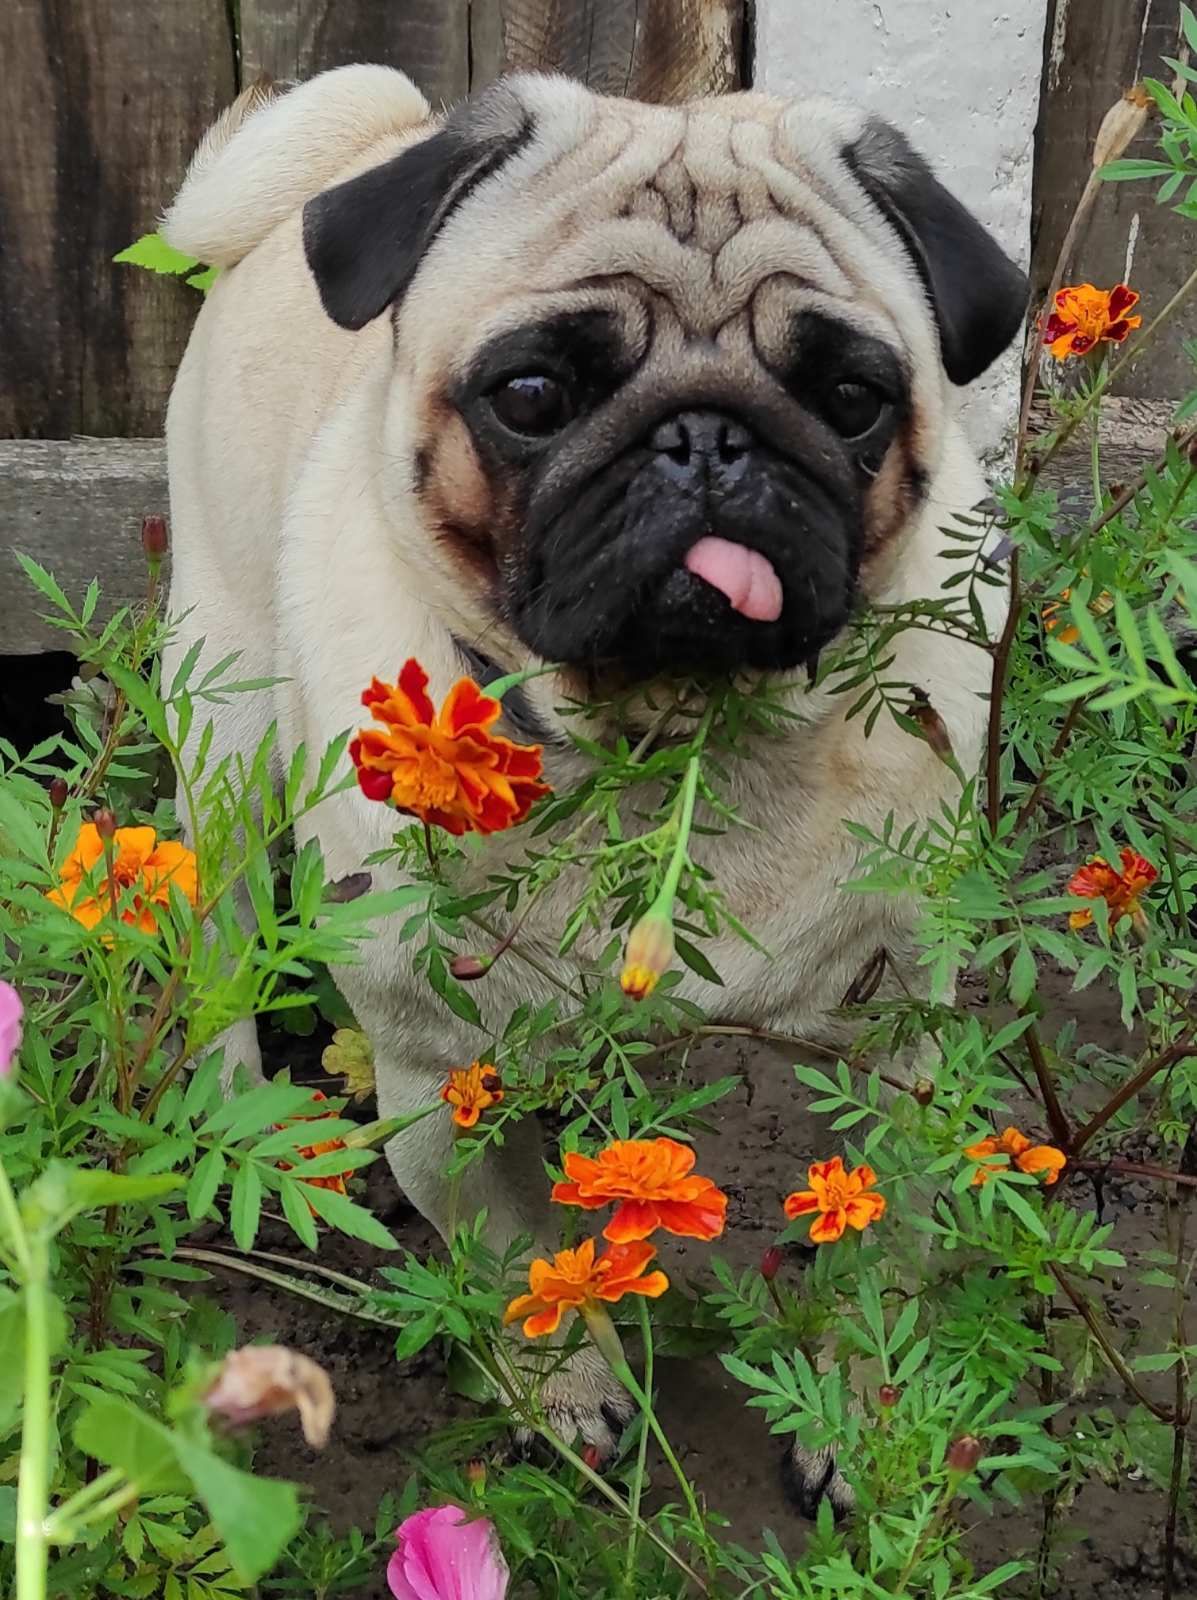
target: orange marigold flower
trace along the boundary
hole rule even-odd
[[[451,1070],[447,1082],[441,1092],[441,1100],[453,1107],[452,1119],[460,1128],[469,1129],[476,1125],[481,1114],[503,1100],[501,1079],[493,1066],[476,1060],[467,1068]]]
[[[458,680],[437,712],[427,692],[428,676],[416,660],[407,660],[395,685],[374,679],[361,700],[384,727],[361,729],[348,748],[362,791],[369,799],[392,802],[398,810],[459,836],[470,831],[488,835],[518,824],[549,787],[541,781],[542,747],[520,745],[489,731],[501,714],[501,705],[469,678]]]
[[[1058,360],[1084,355],[1101,343],[1122,343],[1142,322],[1142,315],[1127,315],[1139,301],[1140,295],[1122,283],[1107,291],[1085,284],[1062,287],[1055,296],[1055,307],[1046,324],[1044,338],[1050,353]]]
[[[1042,607],[1041,614],[1045,629],[1060,643],[1067,645],[1076,643],[1080,636],[1079,628],[1064,616],[1064,607],[1071,595],[1071,589],[1067,587],[1061,590],[1058,601],[1050,601]],[[1097,617],[1105,615],[1114,605],[1113,597],[1104,590],[1100,595],[1091,600],[1088,607],[1091,614]]]
[[[1029,1138],[1011,1125],[999,1135],[992,1135],[965,1149],[966,1156],[979,1164],[972,1180],[974,1186],[985,1185],[998,1171],[1009,1170],[1011,1163],[1020,1171],[1031,1174],[1043,1172],[1045,1185],[1054,1185],[1067,1162],[1066,1156],[1058,1148],[1046,1145],[1034,1146]]]
[[[1146,918],[1140,904],[1140,897],[1158,878],[1157,869],[1145,858],[1130,848],[1121,850],[1122,871],[1118,872],[1101,856],[1095,855],[1073,875],[1067,886],[1068,894],[1087,899],[1104,899],[1109,909],[1109,920],[1112,927],[1124,916],[1130,916],[1137,928],[1146,926]],[[1069,923],[1073,929],[1082,929],[1093,922],[1093,913],[1089,907],[1070,913]]]
[[[340,1137],[297,1147],[296,1154],[304,1161],[326,1153],[347,1149],[346,1143]],[[342,1195],[347,1194],[346,1178],[351,1175],[349,1171],[339,1174],[305,1177],[299,1180],[313,1186],[331,1190]],[[313,1122],[338,1118],[336,1111],[323,1111],[308,1117],[294,1117],[279,1126],[292,1126],[298,1123]],[[328,1098],[320,1091],[315,1091],[312,1096],[313,1102],[326,1103]],[[279,1169],[284,1171],[291,1170],[291,1163],[279,1161]]]
[[[524,1335],[533,1338],[556,1332],[566,1311],[592,1312],[600,1302],[616,1303],[627,1293],[657,1298],[669,1288],[667,1276],[658,1270],[645,1275],[645,1269],[657,1252],[645,1241],[610,1245],[596,1260],[596,1242],[591,1238],[575,1249],[557,1251],[552,1262],[536,1258],[529,1267],[529,1293],[511,1301],[503,1318],[506,1325],[523,1318]]]
[[[554,1184],[552,1200],[594,1211],[613,1203],[617,1206],[603,1233],[615,1245],[645,1239],[658,1228],[679,1236],[711,1241],[723,1231],[728,1199],[711,1180],[692,1173],[696,1155],[691,1148],[664,1136],[653,1140],[614,1141],[594,1159],[574,1152],[565,1155],[563,1165],[568,1181]]]
[[[848,1173],[838,1155],[825,1162],[812,1164],[808,1171],[809,1189],[790,1194],[784,1201],[784,1213],[791,1221],[802,1215],[818,1212],[808,1234],[813,1243],[833,1242],[839,1239],[849,1225],[859,1231],[884,1216],[887,1201],[880,1193],[870,1192],[876,1182],[876,1175],[870,1167],[862,1165]]]
[[[198,899],[198,879],[195,853],[177,841],[158,840],[155,829],[148,826],[116,828],[107,842],[111,865],[106,857],[106,841],[93,821],[82,824],[76,840],[60,871],[60,885],[45,897],[68,912],[89,930],[118,909],[121,921],[151,935],[157,931],[156,908],[169,906],[171,885],[175,886],[193,906]]]

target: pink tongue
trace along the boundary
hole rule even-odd
[[[760,553],[745,546],[713,536],[706,536],[693,546],[685,557],[684,565],[687,570],[724,594],[735,611],[752,620],[770,622],[779,619],[783,608],[783,595],[781,583],[771,563]]]

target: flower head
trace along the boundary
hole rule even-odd
[[[1028,1174],[1043,1173],[1046,1186],[1056,1183],[1067,1159],[1063,1152],[1055,1147],[1046,1145],[1034,1146],[1029,1138],[1011,1125],[999,1135],[992,1135],[965,1149],[966,1156],[979,1164],[972,1180],[974,1186],[984,1186],[998,1171],[1009,1170],[1011,1163],[1020,1171]]]
[[[1067,887],[1069,894],[1085,899],[1104,899],[1109,909],[1109,922],[1112,927],[1124,916],[1130,916],[1137,927],[1143,927],[1147,921],[1140,904],[1140,897],[1158,878],[1157,868],[1131,848],[1121,850],[1122,871],[1118,872],[1101,856],[1095,855],[1071,877]],[[1070,913],[1069,923],[1073,929],[1082,929],[1093,922],[1093,913],[1088,907]]]
[[[838,1155],[825,1162],[812,1164],[808,1171],[809,1190],[791,1193],[784,1201],[785,1216],[792,1220],[809,1213],[818,1213],[810,1228],[809,1237],[813,1243],[834,1242],[842,1236],[847,1226],[860,1230],[883,1217],[887,1202],[880,1193],[870,1192],[876,1182],[876,1174],[865,1164],[848,1173]]]
[[[297,1147],[296,1154],[303,1161],[331,1152],[348,1149],[343,1139],[336,1137]],[[343,1195],[347,1193],[346,1178],[350,1175],[348,1171],[344,1173],[303,1177],[299,1181]],[[337,1120],[337,1113],[333,1111],[322,1111],[308,1117],[294,1117],[281,1126],[287,1126],[323,1120]],[[326,1103],[327,1098],[320,1090],[312,1094],[313,1102]],[[291,1163],[279,1161],[279,1169],[284,1171],[291,1170]]]
[[[501,714],[500,702],[484,694],[476,682],[463,678],[453,686],[438,713],[427,693],[428,676],[416,660],[407,660],[395,685],[374,679],[361,698],[383,728],[362,729],[348,747],[362,791],[369,799],[391,802],[399,810],[457,836],[470,832],[490,835],[520,822],[549,786],[539,781],[542,770],[541,746],[522,746],[489,731]]]
[[[225,1357],[215,1380],[203,1396],[207,1408],[235,1427],[266,1417],[297,1409],[305,1439],[312,1448],[322,1448],[327,1441],[335,1410],[334,1392],[326,1371],[308,1356],[281,1345],[236,1348]]]
[[[563,1163],[567,1181],[554,1184],[552,1200],[593,1211],[614,1203],[616,1208],[603,1234],[616,1245],[647,1238],[658,1228],[679,1236],[711,1240],[723,1231],[728,1199],[711,1180],[694,1174],[695,1151],[671,1139],[662,1137],[652,1140],[615,1141],[592,1159],[576,1152],[565,1155]]]
[[[66,910],[88,930],[119,908],[120,921],[151,935],[157,930],[156,908],[169,906],[172,886],[194,906],[199,895],[195,853],[177,841],[158,840],[155,829],[147,826],[114,829],[110,835],[93,821],[82,824],[76,841],[60,871],[60,886],[47,894],[48,900]]]
[[[1041,612],[1044,628],[1060,644],[1068,645],[1076,643],[1080,636],[1080,631],[1076,624],[1066,619],[1063,608],[1071,597],[1071,588],[1066,587],[1060,591],[1058,600],[1050,601],[1043,605]],[[1095,617],[1102,617],[1114,606],[1113,596],[1107,591],[1103,591],[1089,601],[1088,610]]]
[[[1055,307],[1045,326],[1044,340],[1052,355],[1059,361],[1086,354],[1102,343],[1122,343],[1131,331],[1141,325],[1142,317],[1127,315],[1140,300],[1139,294],[1122,283],[1105,292],[1088,283],[1060,288],[1055,298]]]
[[[655,989],[661,977],[669,970],[675,951],[675,937],[669,904],[663,905],[658,901],[637,920],[629,935],[620,982],[624,993],[636,1000],[644,999]]]
[[[601,1302],[616,1303],[629,1293],[657,1298],[668,1289],[668,1279],[659,1269],[645,1275],[645,1268],[657,1253],[652,1246],[642,1241],[610,1245],[596,1259],[596,1242],[591,1238],[575,1249],[557,1251],[552,1262],[542,1259],[533,1260],[529,1269],[529,1293],[511,1301],[504,1316],[506,1325],[524,1318],[523,1331],[530,1338],[555,1333],[566,1311],[588,1312]]]
[[[510,1575],[491,1523],[484,1519],[470,1520],[458,1506],[448,1505],[419,1511],[405,1519],[395,1531],[397,1546],[387,1565],[387,1583],[395,1600],[504,1600]]]
[[[12,985],[0,980],[0,1078],[8,1076],[10,1072],[21,1043],[22,1033],[23,1006],[17,991]]]
[[[454,1107],[452,1119],[459,1128],[468,1129],[475,1126],[483,1112],[502,1102],[503,1096],[500,1077],[493,1066],[476,1060],[467,1068],[451,1070],[447,1081],[441,1092],[441,1100]]]

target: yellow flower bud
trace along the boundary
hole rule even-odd
[[[657,902],[634,925],[629,936],[620,982],[624,993],[637,1000],[645,998],[654,990],[660,979],[670,968],[675,950],[674,933],[671,914]]]

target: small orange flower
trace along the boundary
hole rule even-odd
[[[66,910],[87,929],[93,928],[120,905],[120,921],[150,935],[157,931],[155,908],[169,906],[172,884],[194,905],[199,895],[195,853],[177,841],[158,840],[155,829],[147,826],[116,829],[110,840],[111,869],[105,855],[105,841],[94,822],[82,824],[77,839],[60,872],[60,886],[47,894],[46,899]]]
[[[1130,916],[1135,926],[1141,930],[1146,926],[1146,917],[1140,905],[1140,897],[1158,878],[1157,868],[1131,848],[1121,850],[1122,872],[1117,872],[1102,856],[1094,856],[1072,876],[1067,887],[1068,893],[1081,898],[1105,900],[1109,909],[1109,922],[1112,927],[1124,916]],[[1073,929],[1082,929],[1093,922],[1092,909],[1084,908],[1070,914],[1069,922]]]
[[[596,1260],[596,1242],[591,1238],[575,1249],[557,1251],[552,1262],[542,1259],[533,1260],[529,1269],[529,1293],[518,1297],[509,1304],[503,1321],[508,1325],[524,1317],[523,1333],[531,1339],[556,1332],[566,1311],[593,1312],[599,1302],[616,1303],[627,1293],[657,1298],[669,1288],[667,1276],[658,1270],[645,1275],[645,1268],[657,1253],[652,1246],[641,1241],[609,1246]]]
[[[296,1155],[304,1160],[311,1159],[319,1155],[348,1148],[340,1137],[297,1147]],[[321,1176],[304,1177],[299,1181],[344,1195],[348,1194],[346,1180],[351,1172]],[[280,1126],[292,1126],[298,1123],[313,1122],[338,1118],[338,1113],[326,1110],[309,1117],[297,1117],[290,1119]],[[313,1102],[326,1103],[327,1097],[320,1091],[315,1091],[312,1096]],[[278,1162],[279,1169],[285,1171],[291,1170],[291,1164],[283,1161]]]
[[[520,745],[489,731],[501,714],[500,702],[484,694],[476,682],[465,677],[454,684],[438,713],[427,693],[428,676],[415,659],[407,660],[395,685],[374,679],[361,700],[385,727],[362,729],[348,747],[362,791],[370,800],[389,801],[399,810],[457,836],[472,831],[483,835],[501,831],[523,820],[536,799],[550,791],[541,781],[542,747]]]
[[[1053,357],[1060,361],[1087,353],[1101,343],[1122,343],[1142,322],[1141,315],[1127,316],[1139,300],[1139,294],[1122,283],[1105,292],[1088,283],[1060,288],[1055,298],[1055,308],[1048,320],[1044,333],[1045,342]]]
[[[1042,608],[1041,613],[1045,629],[1060,643],[1067,645],[1076,643],[1081,634],[1075,623],[1065,620],[1063,610],[1071,595],[1071,589],[1067,587],[1060,591],[1059,600],[1046,603]],[[1088,608],[1091,614],[1097,617],[1105,615],[1114,605],[1113,596],[1104,591],[1090,602]]]
[[[833,1242],[839,1239],[849,1225],[860,1231],[883,1216],[886,1209],[886,1200],[881,1194],[867,1192],[876,1184],[876,1175],[870,1167],[864,1165],[847,1172],[839,1156],[825,1162],[812,1164],[807,1172],[810,1189],[790,1194],[784,1201],[784,1213],[790,1220],[814,1212],[818,1213],[809,1231],[809,1237],[813,1243]]]
[[[1030,1174],[1045,1173],[1044,1183],[1049,1186],[1057,1182],[1068,1158],[1058,1148],[1046,1145],[1033,1146],[1030,1140],[1012,1125],[998,1135],[992,1135],[965,1149],[966,1156],[979,1164],[972,1180],[973,1186],[982,1186],[990,1180],[996,1172],[1010,1169],[1011,1161],[1018,1170]]]
[[[693,1174],[694,1150],[671,1139],[662,1137],[652,1140],[615,1141],[593,1159],[577,1153],[566,1154],[563,1164],[568,1181],[554,1184],[552,1200],[594,1211],[615,1202],[616,1207],[603,1235],[617,1245],[647,1238],[658,1228],[679,1236],[711,1241],[723,1231],[728,1199],[709,1179]]]
[[[494,1067],[476,1060],[468,1068],[451,1070],[447,1082],[441,1092],[441,1100],[454,1107],[452,1121],[465,1130],[474,1127],[482,1113],[503,1100],[503,1094],[500,1077]]]

